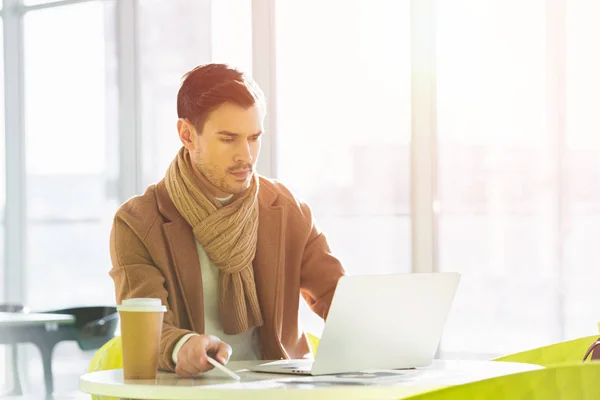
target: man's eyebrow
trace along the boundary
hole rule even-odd
[[[240,135],[232,132],[226,131],[218,131],[217,134],[225,136],[236,137]]]
[[[218,131],[217,134],[234,138],[240,136],[240,134],[227,131]],[[251,135],[249,136],[259,136],[262,134],[262,130],[258,132]]]

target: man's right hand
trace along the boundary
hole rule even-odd
[[[233,351],[230,346],[215,336],[203,334],[205,335],[193,336],[186,341],[177,354],[177,363],[175,372],[179,375],[185,378],[195,376],[202,372],[208,371],[214,368],[207,360],[207,354],[214,358],[218,362],[224,365],[227,363]]]

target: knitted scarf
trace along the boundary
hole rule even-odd
[[[203,247],[209,257],[219,270],[220,316],[222,326],[225,334],[235,334],[245,332],[250,328],[263,325],[263,320],[256,292],[252,262],[256,251],[258,220],[258,191],[259,183],[258,176],[254,174],[249,188],[227,205],[222,205],[217,199],[210,195],[203,182],[194,174],[191,159],[187,149],[183,146],[169,168],[165,178],[166,188],[173,203],[182,216],[193,229],[194,236]]]

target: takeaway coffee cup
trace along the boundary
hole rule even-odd
[[[121,305],[117,306],[120,316],[121,324],[124,379],[155,379],[157,372],[160,340],[161,336],[163,317],[166,307],[162,305],[160,299],[150,298],[135,298],[122,301]]]

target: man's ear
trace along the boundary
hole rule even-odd
[[[186,147],[189,151],[193,150],[195,146],[194,141],[194,136],[196,135],[196,131],[193,125],[188,120],[183,118],[179,118],[177,122],[177,128],[180,139],[184,147]]]

